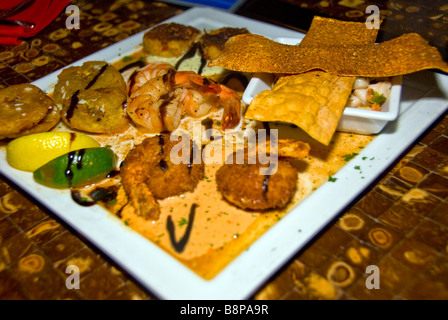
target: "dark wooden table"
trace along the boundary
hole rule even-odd
[[[306,299],[448,299],[448,116],[444,115],[420,138],[364,193],[333,222],[302,250],[254,295],[252,299]],[[114,263],[11,183],[0,177],[0,299],[153,299],[154,297]],[[0,46],[0,86],[31,82],[87,55],[182,12],[183,8],[150,1],[118,1],[114,2],[73,0],[81,10],[82,29],[66,30],[64,13],[34,38],[28,39],[19,46]],[[385,1],[309,1],[287,0],[280,1],[250,0],[236,12],[246,16],[305,31],[314,13],[348,20],[359,19],[367,4],[376,3],[387,17],[381,37],[393,37],[400,32],[420,32],[446,56],[448,8],[442,1],[432,1],[430,5],[423,5],[421,1],[406,0],[389,2]],[[83,273],[82,284],[80,290],[68,290],[65,285],[67,265],[77,264]],[[369,290],[366,286],[366,268],[375,264],[381,272],[381,289]]]

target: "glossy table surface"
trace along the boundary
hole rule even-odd
[[[420,138],[365,192],[342,212],[339,217],[326,228],[266,283],[262,285],[252,299],[292,300],[343,299],[448,299],[448,117],[446,113]],[[39,204],[29,199],[25,193],[0,176],[0,299],[156,299],[128,274]],[[0,46],[0,87],[36,80],[98,50],[182,12],[185,8],[159,2],[126,0],[113,2],[73,0],[81,11],[81,30],[69,30],[65,28],[66,14],[62,14],[39,34],[17,46]],[[363,19],[367,1],[350,1],[249,0],[235,13],[305,32],[314,14],[349,20]],[[419,32],[446,57],[448,38],[448,8],[443,1],[432,1],[430,5],[422,5],[422,1],[403,0],[399,1],[368,1],[377,4],[386,18],[380,36],[385,39],[409,32]],[[69,290],[66,286],[66,267],[72,264],[82,266],[83,278],[80,290]],[[381,276],[381,289],[367,289],[367,266],[377,266]]]

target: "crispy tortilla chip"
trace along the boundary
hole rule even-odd
[[[306,46],[314,46],[321,45],[328,46],[344,44],[347,45],[358,45],[371,44],[375,43],[379,29],[367,29],[365,23],[343,21],[335,19],[315,16],[312,21],[311,25],[306,35],[300,44],[301,47]]]
[[[230,70],[244,72],[260,72],[286,74],[293,74],[302,73],[312,70],[322,70],[335,75],[373,77],[387,77],[407,74],[427,69],[439,69],[448,73],[448,64],[444,62],[437,48],[431,46],[419,34],[406,34],[394,39],[377,44],[355,45],[336,45],[298,46],[281,44],[259,35],[249,34],[245,35],[238,35],[229,39],[226,43],[223,53],[208,65],[213,66],[220,66]]]
[[[286,76],[280,78],[272,90],[267,90],[260,93],[253,99],[246,113],[245,117],[249,119],[264,121],[277,121],[281,122],[292,123],[301,128],[313,138],[325,145],[329,144],[336,128],[354,84],[355,77],[337,77],[321,71],[315,71],[297,75]]]

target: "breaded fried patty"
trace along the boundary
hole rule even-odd
[[[33,134],[35,133],[46,132],[50,130],[58,124],[60,120],[60,113],[59,109],[55,106],[48,110],[47,115],[36,125],[28,129],[24,130],[17,134],[13,135],[8,135],[8,138],[16,138],[27,135]]]
[[[64,122],[71,128],[93,133],[97,133],[114,134],[122,132],[129,127],[129,121],[124,107],[127,101],[126,85],[122,76],[114,67],[102,61],[89,61],[80,66],[73,66],[65,69],[59,74],[57,83],[54,90],[54,98],[56,103],[61,106],[61,115]]]
[[[172,149],[177,145],[180,149],[177,155],[182,157],[182,149],[177,141],[170,141],[170,134],[163,134],[145,139],[142,143],[133,148],[126,157],[121,168],[121,173],[124,189],[129,193],[138,186],[144,184],[157,199],[161,199],[194,190],[198,182],[203,178],[204,170],[203,163],[195,164],[181,163],[177,164],[171,154]],[[193,152],[193,142],[188,140],[186,145],[189,152]],[[186,158],[187,162],[191,162],[189,153]]]
[[[267,165],[255,164],[225,164],[217,170],[216,178],[218,189],[224,198],[235,206],[245,210],[257,210],[282,209],[289,203],[295,193],[298,179],[298,171],[285,160],[279,160],[277,171],[271,175],[265,175],[260,173],[260,167],[267,167]]]
[[[26,131],[35,127],[48,116],[52,116],[54,113],[57,118],[58,114],[56,106],[52,99],[47,96],[40,88],[31,84],[19,84],[0,89],[0,138],[11,138],[20,136],[26,133]],[[48,130],[57,123],[52,122],[53,124],[50,128],[46,127],[40,128],[36,128],[38,133],[39,132]]]
[[[200,34],[200,30],[193,27],[175,23],[165,23],[155,27],[146,32],[143,37],[143,48],[151,55],[163,57],[179,57],[186,53],[194,44]]]
[[[219,56],[224,48],[225,42],[231,37],[236,35],[250,33],[246,28],[238,28],[225,27],[207,32],[201,36],[200,40],[199,40],[205,57],[208,61],[214,59]]]

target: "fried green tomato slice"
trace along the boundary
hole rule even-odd
[[[57,113],[56,106],[52,99],[47,96],[41,89],[34,85],[30,84],[19,84],[0,89],[0,138],[15,137],[21,136],[25,131],[35,127],[48,115],[53,113]],[[41,130],[44,131],[46,127]]]
[[[126,85],[122,76],[113,66],[101,61],[89,61],[80,66],[73,66],[63,70],[58,77],[58,81],[54,90],[54,98],[56,103],[61,109],[61,115],[64,122],[71,128],[92,133],[114,134],[124,132],[129,126],[129,121],[125,111],[125,107],[127,100],[126,89]]]

